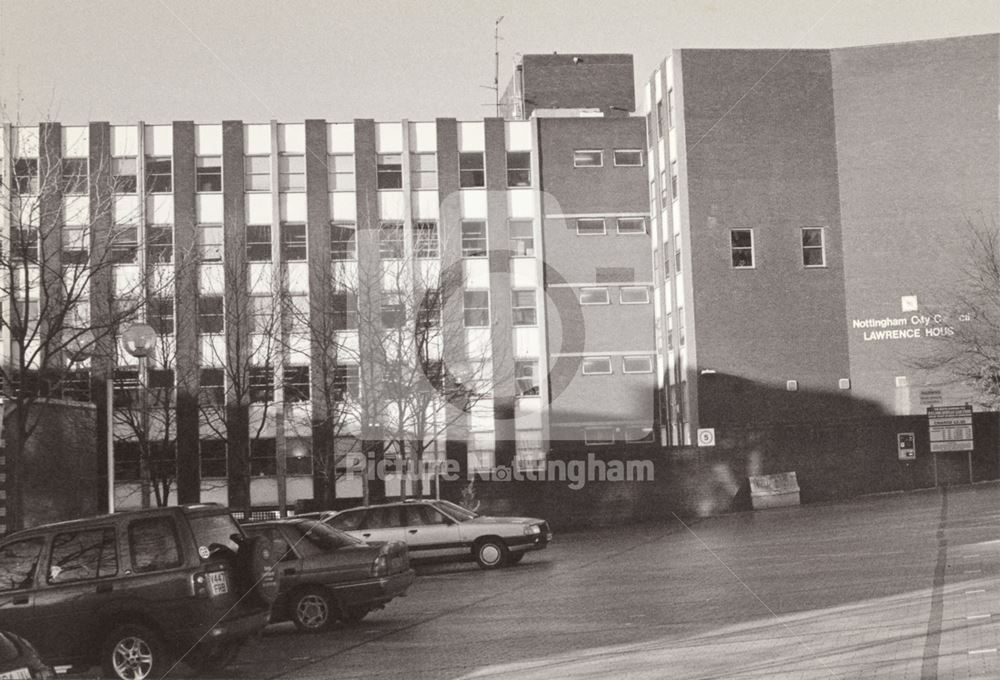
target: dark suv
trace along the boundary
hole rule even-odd
[[[41,526],[15,533],[0,543],[0,628],[13,631],[32,641],[47,664],[86,667],[99,663],[108,676],[128,680],[162,677],[179,660],[199,670],[219,670],[232,660],[241,645],[265,626],[270,605],[278,594],[273,566],[285,547],[272,545],[265,537],[247,538],[225,507],[214,505],[190,505],[120,513]]]

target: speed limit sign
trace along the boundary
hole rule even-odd
[[[704,447],[715,446],[715,432],[714,428],[699,428],[697,431],[697,445]]]

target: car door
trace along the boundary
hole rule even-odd
[[[52,651],[42,649],[42,639],[43,627],[38,621],[34,607],[36,577],[41,556],[46,540],[42,535],[29,538],[11,541],[0,546],[0,628],[17,633],[38,647],[43,656]]]
[[[299,537],[289,534],[286,527],[276,526],[269,526],[265,527],[247,527],[246,530],[252,535],[265,535],[273,544],[277,541],[282,541],[289,547],[277,564],[276,569],[280,582],[280,592],[285,593],[289,592],[299,585],[302,581],[303,568],[301,554],[296,545]]]
[[[405,519],[406,523],[405,538],[413,558],[435,558],[464,555],[468,553],[468,547],[462,544],[461,533],[457,522],[441,513],[437,509],[425,504],[416,503],[405,506]]]
[[[368,542],[377,541],[405,541],[405,534],[403,526],[402,505],[395,504],[371,507],[359,526],[358,531],[352,533]]]

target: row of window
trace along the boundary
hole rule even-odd
[[[803,267],[826,267],[825,246],[825,229],[821,227],[802,227],[800,231],[800,240],[802,263]],[[751,269],[756,267],[754,229],[731,229],[730,234],[730,250],[732,267],[738,269]]]
[[[585,168],[604,167],[604,151],[600,149],[579,149],[573,151],[573,165],[577,168]],[[643,163],[643,152],[638,149],[615,149],[612,153],[614,167],[641,167]]]
[[[585,356],[582,360],[582,375],[605,375],[614,373],[612,356]],[[653,369],[653,358],[648,355],[621,356],[621,369],[623,373],[651,373]]]
[[[580,305],[611,305],[609,290],[608,286],[589,286],[579,288],[578,294]],[[647,286],[620,286],[619,291],[619,304],[649,304],[649,290]]]
[[[606,218],[600,217],[576,218],[576,234],[583,236],[597,236],[607,234]],[[642,217],[618,217],[613,219],[618,234],[646,234],[646,219]]]

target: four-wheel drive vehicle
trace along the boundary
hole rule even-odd
[[[414,578],[414,572],[410,568],[406,544],[401,542],[369,544],[315,520],[296,518],[244,525],[248,534],[265,536],[273,541],[288,545],[288,549],[277,565],[281,593],[272,608],[272,621],[292,620],[300,630],[320,631],[336,618],[348,624],[359,621],[372,610],[381,608],[394,597],[404,595]]]
[[[492,569],[519,562],[528,551],[544,549],[552,539],[552,534],[545,520],[530,518],[484,517],[448,501],[440,500],[410,500],[384,504],[358,507],[330,514],[323,520],[328,524],[366,541],[404,540],[408,545],[412,559],[475,559],[481,568]]]
[[[213,505],[191,505],[114,514],[47,525],[15,533],[0,543],[0,626],[31,640],[47,663],[85,667],[99,663],[108,676],[129,680],[162,677],[179,659],[198,670],[217,670],[229,663],[245,640],[262,630],[278,588],[273,566],[284,547],[271,545],[266,538],[247,538],[225,507]]]

